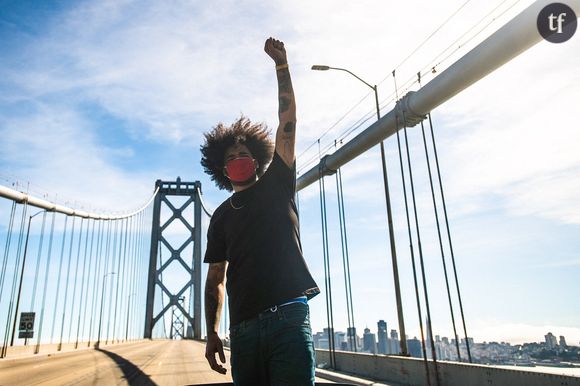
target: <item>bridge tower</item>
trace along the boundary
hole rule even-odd
[[[156,324],[166,313],[176,309],[180,311],[193,329],[193,339],[201,339],[201,321],[202,317],[201,298],[201,225],[201,185],[200,181],[192,182],[184,182],[178,177],[176,181],[156,181],[157,194],[154,203],[152,221],[150,259],[148,279],[144,338],[152,338],[152,331]],[[181,265],[187,273],[188,280],[185,285],[174,293],[163,283],[163,271],[173,263]],[[179,221],[185,226],[189,237],[180,245],[172,245],[169,239],[162,234],[175,221]],[[170,301],[154,316],[154,308],[155,292],[157,285]],[[159,261],[160,242],[170,252],[170,256],[158,267]],[[189,307],[184,307],[181,299],[188,289],[193,298],[188,301]],[[185,199],[182,205],[174,205],[169,198],[182,195]],[[170,214],[169,218],[161,225],[161,213],[162,207],[166,207]],[[186,209],[193,204],[193,218],[187,218]],[[184,256],[186,248],[193,243],[192,256]],[[191,213],[188,209],[187,213]]]

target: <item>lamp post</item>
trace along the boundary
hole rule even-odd
[[[396,253],[391,204],[386,165],[386,159],[383,141],[381,141],[380,146],[384,185],[387,213],[388,227],[392,259],[394,280],[398,317],[401,338],[400,342],[402,355],[408,356],[408,351],[407,347],[402,304],[398,268]],[[312,65],[311,70],[322,71],[335,70],[347,72],[370,88],[374,91],[377,120],[380,120],[380,110],[378,96],[377,85],[372,85],[361,78],[349,70],[344,68],[333,67],[325,65]]]
[[[36,216],[41,213],[46,212],[46,209],[44,209],[30,216],[29,217],[24,249],[22,266],[20,276],[19,288],[17,298],[15,309],[15,316],[13,324],[11,342],[10,346],[14,346],[14,342],[16,330],[16,325],[18,317],[18,313],[21,296],[22,290],[22,286],[24,273],[27,254],[28,245],[30,229],[31,225],[31,220]],[[25,346],[27,343],[27,338],[25,338]]]
[[[107,273],[103,276],[103,280],[102,289],[103,287],[102,294],[99,320],[98,335],[97,341],[94,348],[98,349],[100,345],[101,328],[102,324],[102,315],[104,302],[105,286],[105,281],[107,276],[117,274],[114,272],[110,272],[108,273]]]
[[[126,334],[125,341],[129,340],[128,339],[129,320],[130,308],[130,301],[132,296],[137,294],[135,293],[133,293],[128,296],[127,314],[126,329]]]

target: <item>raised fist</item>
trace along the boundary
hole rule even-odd
[[[286,51],[283,42],[270,37],[265,42],[264,50],[274,61],[276,65],[286,64],[287,62]]]

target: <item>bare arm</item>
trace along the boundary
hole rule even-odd
[[[264,50],[274,61],[277,67],[276,72],[278,84],[279,112],[279,125],[277,129],[276,136],[275,150],[288,166],[292,166],[295,159],[295,141],[296,119],[296,107],[295,100],[287,59],[284,43],[270,37],[266,42]]]
[[[223,346],[218,334],[219,325],[224,299],[224,292],[225,274],[227,266],[227,262],[223,262],[210,264],[206,281],[205,292],[205,311],[207,331],[206,357],[212,369],[220,373],[225,374],[227,370],[222,365],[218,364],[214,354],[218,353],[222,363],[225,363],[225,355],[223,350]]]

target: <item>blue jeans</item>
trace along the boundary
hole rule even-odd
[[[244,321],[230,328],[231,360],[232,375],[235,386],[314,386],[315,352],[309,318],[309,309],[307,304],[301,303],[293,303],[262,312],[255,318]]]

